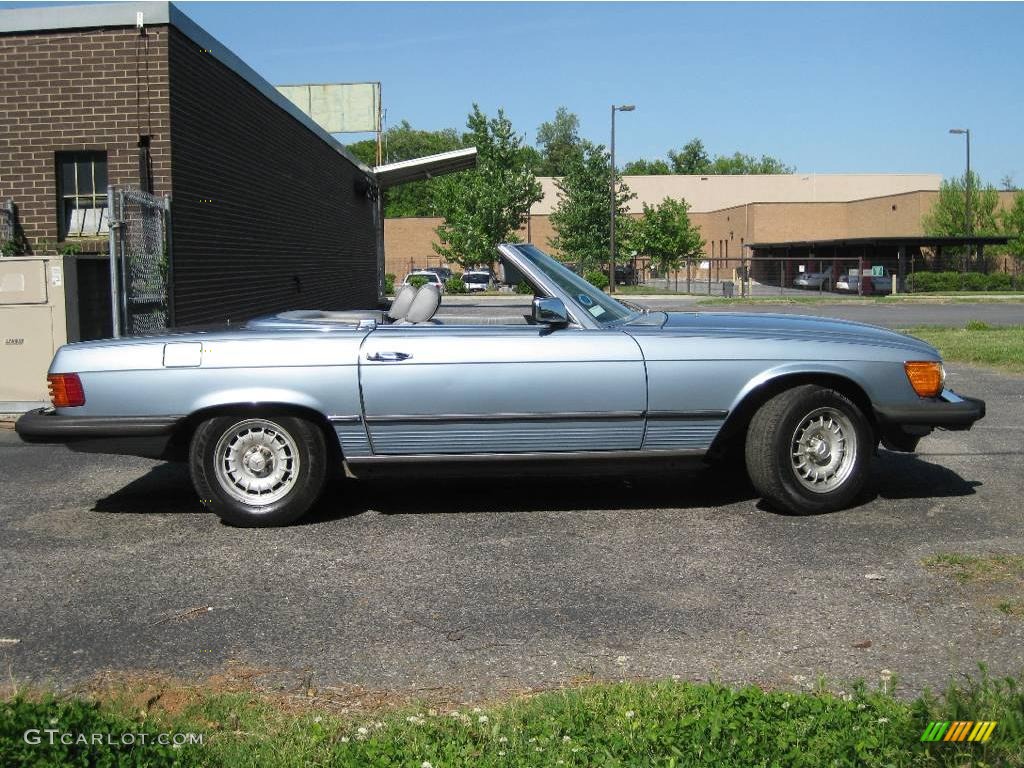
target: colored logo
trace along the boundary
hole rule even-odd
[[[997,721],[931,721],[920,739],[924,742],[951,741],[960,742],[966,741],[975,742],[984,742],[988,741],[997,725]]]

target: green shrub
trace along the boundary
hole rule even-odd
[[[601,290],[603,290],[607,288],[609,284],[609,277],[602,271],[594,269],[596,270],[590,270],[585,273],[584,278],[587,282]]]
[[[463,282],[461,275],[454,275],[445,281],[445,292],[452,294],[463,294],[467,292],[467,290]]]
[[[532,287],[524,281],[520,281],[515,287],[515,293],[520,294],[528,295],[532,295],[534,291]]]
[[[982,321],[972,320],[966,324],[965,329],[969,331],[986,331],[993,330],[992,326]]]
[[[988,292],[1014,290],[1014,282],[1012,276],[1006,273],[995,273],[985,274],[974,272],[964,273],[948,272],[918,272],[908,276],[907,281],[908,290],[917,293],[970,291],[975,292]]]
[[[419,275],[414,275],[409,277],[407,281],[409,285],[418,288],[430,282],[427,278]]]
[[[386,295],[393,295],[395,291],[395,285],[396,275],[389,273],[385,275],[385,280],[384,291]]]

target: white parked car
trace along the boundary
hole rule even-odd
[[[881,275],[872,275],[865,273],[864,277],[870,282],[870,288],[865,284],[864,289],[865,293],[882,294],[890,294],[892,289],[892,276],[889,270],[883,266]],[[840,275],[835,284],[835,291],[858,293],[858,270],[853,269]]]
[[[794,286],[802,288],[831,290],[832,284],[832,267],[828,266],[823,270],[819,272],[804,272],[797,275],[794,280]]]
[[[422,278],[423,281],[436,285],[443,294],[445,289],[444,282],[437,272],[425,270],[418,270],[408,274],[403,281],[404,284],[409,285],[413,284],[413,278]]]
[[[464,285],[469,292],[474,292],[485,291],[490,287],[493,280],[493,274],[488,270],[469,270],[463,274],[462,279]]]

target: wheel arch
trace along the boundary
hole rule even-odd
[[[169,442],[168,450],[169,458],[183,461],[188,459],[189,446],[196,430],[204,421],[221,416],[246,416],[270,418],[274,416],[290,416],[304,419],[314,424],[321,430],[329,456],[337,459],[340,465],[343,455],[340,439],[325,414],[309,406],[277,401],[263,401],[261,402],[229,402],[208,406],[195,410],[177,424]]]
[[[713,458],[722,456],[734,445],[742,445],[751,420],[758,409],[772,398],[784,391],[801,385],[814,384],[832,389],[844,395],[861,410],[871,427],[875,443],[880,439],[880,428],[869,396],[864,386],[846,373],[835,370],[822,369],[810,370],[788,370],[768,372],[752,380],[736,399],[725,421],[708,450],[708,455]]]

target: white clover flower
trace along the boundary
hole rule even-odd
[[[891,679],[893,673],[888,669],[883,669],[879,672],[882,679]]]
[[[568,743],[572,740],[570,736],[566,735],[564,735],[562,739],[563,743]]]
[[[313,720],[314,723],[318,723],[322,722],[322,717],[320,716],[316,716]]]
[[[362,726],[361,726],[357,728],[357,733],[360,735],[364,736],[368,734],[369,732],[367,728]]]
[[[543,748],[538,746],[534,748],[535,752],[539,753],[543,752]]]
[[[474,712],[472,713],[481,713],[482,711],[483,710],[479,707],[474,707],[472,711]]]
[[[49,724],[52,725],[56,725],[58,722],[58,718],[54,717],[49,720]]]
[[[630,710],[625,713],[625,718],[629,719],[633,718],[635,716],[635,712],[631,710]]]
[[[456,718],[460,717],[460,713],[456,710],[454,710],[449,712],[449,715]]]
[[[672,680],[677,681],[678,681],[681,679],[681,675],[675,674],[672,675]]]
[[[562,759],[558,759],[556,762],[557,765],[564,765],[564,760]]]
[[[421,768],[433,768],[432,763],[429,761],[424,760],[421,764]]]
[[[537,739],[536,737],[531,737],[528,741],[528,743],[536,743]]]
[[[483,724],[487,723],[489,720],[488,716],[484,715],[480,715],[479,717],[478,715],[478,723]]]
[[[862,703],[860,704],[859,704],[857,709],[861,711],[865,709],[866,709],[866,705]]]
[[[498,742],[503,744],[508,742],[508,740],[506,736],[502,736],[498,738]]]
[[[572,753],[576,753],[580,751],[581,751],[582,748],[580,747],[573,747],[571,750]]]
[[[350,739],[349,738],[348,736],[343,736],[338,740],[342,743],[348,743]]]
[[[788,701],[784,701],[781,706],[784,710],[788,710],[790,706],[790,702]]]
[[[382,729],[386,727],[386,723],[385,723],[381,721],[378,721],[374,723],[374,724],[377,729]]]
[[[427,715],[430,716],[436,716],[437,714],[437,710],[431,708],[427,710]]]
[[[884,724],[890,722],[888,718],[884,717],[880,717],[876,722],[879,724]]]
[[[508,753],[506,751],[502,750],[498,752],[499,757],[500,756],[504,756]]]

